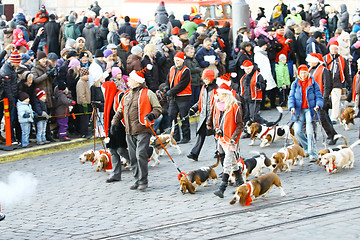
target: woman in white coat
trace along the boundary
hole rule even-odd
[[[254,51],[254,61],[257,65],[261,74],[266,81],[266,94],[263,95],[264,99],[266,95],[270,98],[271,108],[275,108],[275,102],[278,89],[275,81],[271,71],[271,67],[269,59],[266,51],[268,43],[265,40],[261,39],[258,42],[258,46],[255,46]],[[265,99],[262,100],[263,104],[265,105]]]

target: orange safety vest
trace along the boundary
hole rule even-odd
[[[253,75],[250,83],[251,97],[252,100],[262,100],[262,96],[263,92],[260,90],[256,89],[256,83],[258,80],[259,73],[260,72],[256,71],[255,72]],[[242,97],[244,93],[243,80],[245,78],[246,74],[240,79],[241,89],[241,95]]]
[[[224,124],[222,125],[223,137],[215,136],[217,139],[226,144],[230,144],[230,141],[233,134],[237,126],[237,124],[235,120],[235,116],[236,116],[238,111],[240,111],[240,108],[237,103],[234,103],[231,107],[230,109],[225,112],[224,112],[223,116],[221,120]],[[216,128],[220,128],[221,126],[220,119],[220,115],[221,111],[216,107],[215,107],[213,121]],[[237,138],[235,143],[237,144],[241,134],[240,133],[238,137]]]
[[[360,76],[357,72],[353,79],[352,94],[352,101],[355,102],[356,96],[356,85],[357,81],[359,81],[358,79]]]
[[[173,65],[171,68],[169,72],[169,85],[171,88],[173,81],[174,83],[173,87],[175,87],[179,82],[183,73],[187,70],[191,71],[190,70],[190,69],[184,65],[182,66],[184,67],[175,74],[176,69]],[[191,85],[191,74],[189,83],[185,89],[176,95],[179,96],[185,96],[190,95],[192,94]]]
[[[338,58],[339,64],[340,74],[341,82],[343,83],[345,80],[344,70],[345,68],[345,61],[344,59],[340,54]],[[324,59],[326,63],[328,69],[331,71],[331,68],[333,63],[332,59],[333,60],[332,56],[330,54],[326,54],[328,55],[325,55]],[[335,59],[334,61],[336,61]]]
[[[148,96],[148,90],[150,89],[144,88],[140,90],[140,92],[138,100],[138,116],[139,122],[143,125],[145,125],[145,116],[151,112],[152,111],[152,107]],[[123,100],[125,96],[130,90],[130,89],[126,91],[123,98],[122,97],[122,102],[123,114],[124,112],[124,107]],[[124,126],[125,126],[125,123],[124,118],[121,120]],[[156,121],[152,120],[151,123],[152,124]]]
[[[325,66],[324,66],[320,64],[315,70],[313,74],[313,77],[314,79],[318,84],[323,95],[324,92],[323,91],[323,73]],[[309,72],[313,69],[311,68],[310,67]]]
[[[114,98],[113,109],[116,114],[118,107],[119,107],[121,98],[120,97],[121,93],[126,92],[123,90],[118,90]]]
[[[205,84],[204,84],[201,89],[199,97],[198,106],[199,113],[201,113],[202,99],[203,91],[206,91],[205,86]],[[216,88],[211,91],[210,102],[210,109],[211,109],[215,102],[215,96],[217,92],[217,88]]]
[[[105,154],[107,157],[109,162],[107,167],[106,170],[112,170],[112,166],[111,155],[110,153],[103,150],[99,150],[100,155],[101,154]]]

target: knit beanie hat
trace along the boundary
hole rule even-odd
[[[267,44],[269,44],[263,39],[259,39],[258,42],[258,46],[261,47]]]
[[[98,48],[95,52],[95,58],[104,57],[103,51],[99,49]]]
[[[29,98],[29,95],[25,92],[19,92],[18,97],[19,95],[19,100],[22,101],[23,101],[28,98]]]
[[[69,64],[68,66],[69,68],[73,68],[79,65],[80,65],[80,63],[78,59],[72,59]]]
[[[81,77],[84,76],[89,75],[89,69],[85,67],[81,67],[79,71]]]
[[[120,73],[122,73],[121,69],[118,67],[113,67],[111,71],[113,79],[114,78],[116,78],[116,76]]]
[[[54,61],[58,60],[58,57],[55,53],[51,52],[50,53],[49,52],[47,57],[50,61]]]
[[[142,48],[139,46],[137,45],[131,48],[131,53],[135,55],[137,55],[141,53],[142,52],[143,52]]]
[[[279,57],[279,61],[283,61],[287,60],[287,58],[285,54],[280,54]]]
[[[12,52],[9,58],[9,61],[12,63],[20,63],[22,59],[21,56],[17,50],[16,50]]]
[[[67,53],[66,58],[67,59],[68,59],[72,57],[77,57],[78,55],[78,54],[75,50],[71,50]]]
[[[25,53],[26,54],[21,54],[21,64],[23,64],[30,60],[31,59],[29,55]]]
[[[42,96],[46,95],[46,92],[45,91],[38,88],[36,90],[36,96],[39,100]]]
[[[145,74],[146,70],[150,70],[152,69],[152,65],[150,64],[148,64],[147,67],[146,67],[140,71],[137,71],[133,70],[129,75],[129,77],[136,81],[136,82],[140,83],[144,83],[145,81],[144,72]]]
[[[215,73],[213,69],[205,69],[202,74],[202,79],[207,79],[211,81],[213,81],[215,78]]]
[[[39,60],[43,58],[46,58],[46,56],[45,52],[41,51],[40,50],[37,54],[37,60]]]
[[[113,51],[109,49],[106,49],[103,53],[104,57],[106,58],[114,53],[113,52]]]

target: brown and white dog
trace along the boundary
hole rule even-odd
[[[354,118],[355,112],[355,111],[352,107],[348,107],[343,110],[344,111],[340,114],[339,119],[340,123],[343,125],[345,130],[350,130],[350,128],[349,124],[352,123],[354,126],[354,122],[355,116]]]
[[[162,134],[158,135],[159,140],[155,137],[157,136],[152,136],[150,139],[150,147],[152,147],[154,151],[153,152],[150,158],[154,160],[154,162],[152,165],[153,168],[156,165],[160,164],[159,157],[163,155],[165,151],[159,141],[160,140],[162,144],[166,147],[170,146],[176,148],[178,152],[179,156],[181,154],[181,150],[177,143],[173,137],[174,131],[174,123],[173,121],[171,132],[168,134]]]
[[[245,183],[237,188],[234,196],[230,203],[231,204],[238,202],[243,206],[247,205],[247,206],[251,205],[252,200],[253,200],[258,197],[261,196],[265,197],[268,192],[270,191],[274,184],[276,186],[280,189],[281,196],[285,196],[286,195],[281,184],[280,177],[279,179],[278,175],[272,172],[267,173],[255,180]]]
[[[353,168],[355,159],[354,158],[354,154],[352,149],[357,145],[360,144],[360,140],[358,140],[352,144],[349,148],[345,148],[331,153],[327,153],[322,156],[319,166],[320,165],[325,167],[327,172],[330,173],[335,173],[341,168]]]
[[[111,158],[111,154],[104,150],[92,151],[94,150],[88,150],[79,156],[80,161],[81,165],[87,162],[91,162],[93,166],[95,163],[97,167],[95,171],[100,171],[100,170],[104,171],[103,166],[107,166],[104,169],[109,171],[112,169]],[[130,164],[126,161],[126,159],[121,158],[121,164],[126,168],[124,169],[128,169],[130,168]]]
[[[179,174],[180,186],[180,191],[184,194],[185,194],[187,190],[189,193],[194,194],[199,186],[202,185],[206,188],[210,179],[213,179],[213,183],[216,184],[217,180],[217,176],[215,172],[214,168],[218,166],[220,161],[220,157],[218,154],[217,159],[217,163],[213,165],[208,167],[204,167],[193,171],[190,171],[187,175],[183,174],[183,175]]]
[[[287,168],[287,172],[291,172],[291,165],[297,165],[297,161],[299,158],[300,162],[300,166],[303,166],[303,159],[305,155],[303,148],[299,145],[295,137],[291,134],[290,135],[290,136],[293,140],[294,144],[285,148],[282,148],[277,152],[272,155],[273,162],[276,166],[274,170],[275,173],[279,168],[281,172],[282,170],[283,172],[283,167],[286,166]]]
[[[344,144],[342,145],[338,145],[337,147],[333,148],[329,148],[320,150],[318,153],[318,159],[316,163],[317,164],[319,164],[322,157],[324,155],[328,153],[330,153],[341,150],[341,149],[349,147],[348,146],[347,139],[342,135],[340,134],[338,134],[334,136],[334,140],[335,140],[339,138],[343,138],[344,142]]]

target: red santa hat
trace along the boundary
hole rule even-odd
[[[329,49],[334,48],[334,47],[339,48],[339,43],[336,41],[335,41],[331,43],[329,47]]]
[[[145,81],[144,72],[145,74],[146,70],[150,70],[152,69],[152,65],[150,64],[148,64],[145,68],[140,71],[137,71],[133,70],[129,75],[129,77],[136,81],[136,82],[140,83],[144,83]]]
[[[319,58],[318,53],[312,53],[308,54],[305,60],[307,61],[305,62],[311,63],[309,62],[314,63],[322,62]]]
[[[231,77],[235,78],[237,75],[238,74],[234,72],[232,73],[227,73],[217,78],[216,83],[219,86],[224,83],[228,85],[229,87],[231,84],[231,82],[230,77]]]
[[[207,79],[211,81],[213,81],[215,78],[215,73],[213,69],[205,69],[202,74],[202,79]]]
[[[301,71],[305,71],[308,72],[308,67],[304,64],[303,64],[299,66],[298,69],[298,76],[299,76]]]
[[[217,90],[218,93],[231,94],[232,94],[232,90],[229,85],[226,84],[226,83],[222,83],[224,84],[221,84]]]
[[[247,60],[245,60],[242,65],[241,68],[243,69],[247,69],[253,67],[253,63],[251,61]]]
[[[183,52],[179,52],[175,54],[177,55],[174,56],[174,59],[178,59],[184,61],[185,59],[185,53]]]

